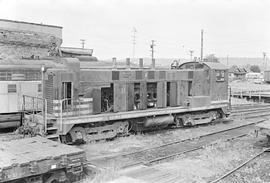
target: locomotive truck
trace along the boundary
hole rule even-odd
[[[226,67],[220,63],[208,62],[187,62],[171,68],[155,68],[154,59],[151,67],[145,67],[141,58],[138,66],[131,66],[130,59],[126,59],[126,65],[117,65],[115,60],[111,63],[99,61],[81,61],[77,58],[60,58],[56,61],[58,65],[54,67],[44,67],[42,74],[42,98],[37,98],[29,96],[24,96],[23,105],[32,104],[32,108],[28,106],[30,112],[40,101],[42,108],[42,113],[32,113],[36,116],[24,119],[31,119],[39,124],[39,129],[47,134],[47,138],[56,140],[60,140],[64,143],[73,143],[79,141],[90,141],[104,139],[111,139],[119,135],[124,135],[131,131],[137,132],[149,129],[171,126],[186,126],[212,122],[218,119],[226,118],[228,114],[228,71]]]

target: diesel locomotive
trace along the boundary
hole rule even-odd
[[[153,60],[151,67],[144,67],[142,58],[137,66],[131,66],[130,59],[127,59],[125,65],[117,65],[116,61],[111,62],[93,61],[81,61],[77,58],[58,58],[56,67],[45,67],[42,72],[42,96],[40,100],[42,108],[42,113],[35,113],[35,122],[39,123],[40,130],[45,132],[50,139],[59,140],[64,143],[73,143],[79,141],[90,141],[104,139],[111,139],[119,135],[124,135],[131,131],[137,132],[149,129],[171,126],[187,126],[205,123],[209,123],[218,119],[226,118],[228,114],[228,71],[226,67],[220,63],[208,62],[188,62],[180,64],[171,68],[156,68]],[[29,96],[24,96],[24,106]],[[38,100],[33,98],[33,108]]]

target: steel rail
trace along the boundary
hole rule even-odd
[[[267,148],[263,150],[254,156],[244,162],[238,166],[228,172],[220,177],[210,182],[211,183],[216,183],[227,177],[238,170],[243,167],[247,164],[260,156],[266,152],[269,152],[270,150],[270,148]]]
[[[198,150],[203,149],[203,148],[208,146],[217,144],[219,142],[212,142],[214,143],[210,143],[206,145],[199,146],[195,148],[181,152],[173,154],[166,156],[153,159],[148,161],[142,164],[147,165],[157,162],[158,162],[162,160],[168,159],[174,157],[185,154],[191,152]],[[225,139],[226,140],[222,140],[225,142],[237,139],[243,137],[247,136],[249,134],[244,133],[244,134],[239,135]]]

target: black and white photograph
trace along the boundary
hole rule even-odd
[[[265,183],[270,182],[270,7],[270,0],[0,0],[0,183]]]

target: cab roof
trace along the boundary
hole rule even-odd
[[[206,66],[211,69],[218,70],[228,70],[228,68],[224,65],[218,62],[186,62],[182,64],[178,67],[182,68],[186,65],[195,64],[201,64]]]

